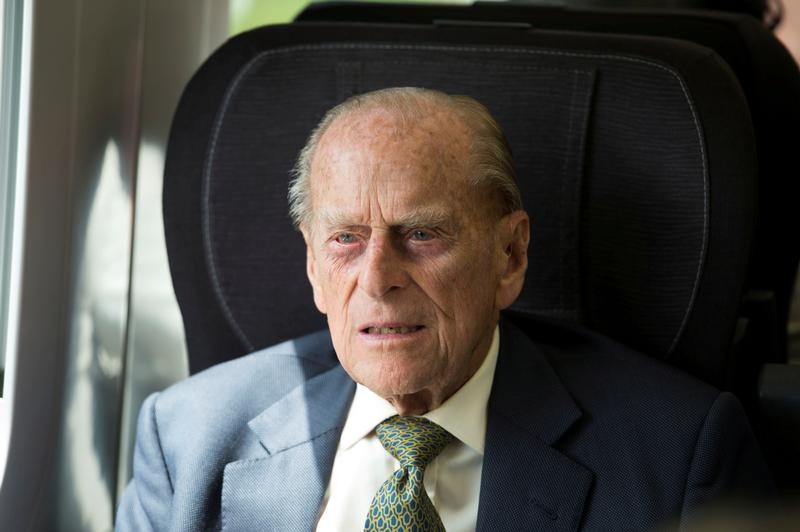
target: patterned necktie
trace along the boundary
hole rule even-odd
[[[423,481],[425,468],[454,438],[449,432],[425,418],[393,416],[377,426],[376,431],[379,439],[384,448],[400,462],[400,468],[380,487],[371,504],[364,526],[365,531],[373,532],[394,531],[445,531],[443,524],[424,488]]]

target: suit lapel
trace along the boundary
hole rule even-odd
[[[552,447],[581,416],[581,412],[546,359],[526,336],[510,324],[502,323],[500,352],[488,409],[487,430],[477,525],[477,530],[575,530],[579,527],[585,501],[593,479],[592,472]]]
[[[355,388],[354,384],[339,365],[332,369],[302,384],[254,418],[248,425],[260,443],[261,449],[244,459],[226,465],[223,479],[221,516],[223,530],[309,530],[313,528],[330,475],[336,449]]]

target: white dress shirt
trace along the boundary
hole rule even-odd
[[[422,416],[436,423],[451,433],[455,438],[427,468],[424,479],[425,489],[448,532],[474,531],[477,517],[487,417],[487,405],[495,371],[499,347],[499,329],[495,328],[492,344],[486,357],[477,372],[455,393],[436,409]],[[373,498],[381,486],[399,466],[399,462],[384,449],[377,437],[374,428],[382,421],[398,413],[391,404],[362,385],[358,384],[342,433],[335,457],[330,481],[321,508],[316,530],[320,532],[361,531]]]

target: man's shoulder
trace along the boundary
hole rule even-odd
[[[523,330],[511,326],[501,331],[501,354],[494,384],[503,383],[495,397],[504,400],[497,408],[500,429],[492,441],[500,454],[525,433],[509,429],[508,418],[538,437],[517,448],[516,456],[544,440],[556,454],[560,480],[577,471],[591,474],[591,503],[585,508],[582,523],[586,529],[607,528],[609,523],[627,522],[630,529],[651,529],[668,519],[682,518],[701,505],[725,496],[769,492],[769,478],[742,408],[731,394],[722,392],[684,372],[586,329],[568,324],[525,321]],[[542,493],[557,492],[560,483],[544,481]]]
[[[154,407],[159,419],[190,419],[196,422],[203,420],[213,422],[215,418],[232,420],[236,418],[249,419],[300,384],[339,365],[328,332],[324,330],[290,340],[214,366],[176,383],[158,394]]]
[[[637,374],[645,374],[668,383],[673,383],[677,386],[697,387],[713,393],[717,390],[688,373],[661,360],[643,353],[601,334],[580,326],[564,322],[539,320],[530,322],[524,333],[556,369],[561,369],[560,373],[566,372],[570,375],[588,373],[595,380],[599,377],[604,377],[612,380],[627,379]]]
[[[139,505],[144,504],[154,510],[160,527],[167,528],[169,523],[193,523],[189,528],[198,529],[215,528],[205,519],[215,519],[214,500],[218,498],[225,467],[231,462],[264,457],[265,452],[260,441],[261,434],[251,424],[269,409],[307,382],[333,374],[339,367],[327,330],[291,340],[213,367],[199,373],[147,398],[140,409],[134,465],[135,481],[126,489],[120,520],[132,529],[142,529],[145,525],[133,525],[136,520],[153,525],[153,516],[141,514]],[[211,504],[211,512],[198,514],[196,508],[202,508],[205,503]],[[333,384],[344,383],[341,371]]]
[[[524,333],[516,330],[530,342],[529,346],[547,361],[570,394],[585,411],[599,412],[605,410],[616,415],[625,415],[626,411],[655,411],[684,415],[687,409],[694,411],[696,416],[703,416],[719,396],[719,390],[682,370],[655,358],[644,354],[602,335],[582,327],[566,323],[538,320],[526,325]],[[523,346],[526,340],[516,341]]]

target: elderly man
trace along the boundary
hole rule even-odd
[[[648,529],[670,519],[683,519],[701,504],[719,496],[768,486],[766,472],[736,399],[589,332],[558,326],[534,326],[526,335],[499,317],[520,293],[527,264],[529,220],[522,208],[507,143],[488,111],[474,99],[407,87],[379,91],[352,98],[327,113],[302,152],[290,192],[291,212],[307,244],[307,270],[317,308],[328,317],[329,330],[294,340],[208,370],[146,400],[140,416],[133,480],[125,492],[116,525],[123,530],[478,530]]]

